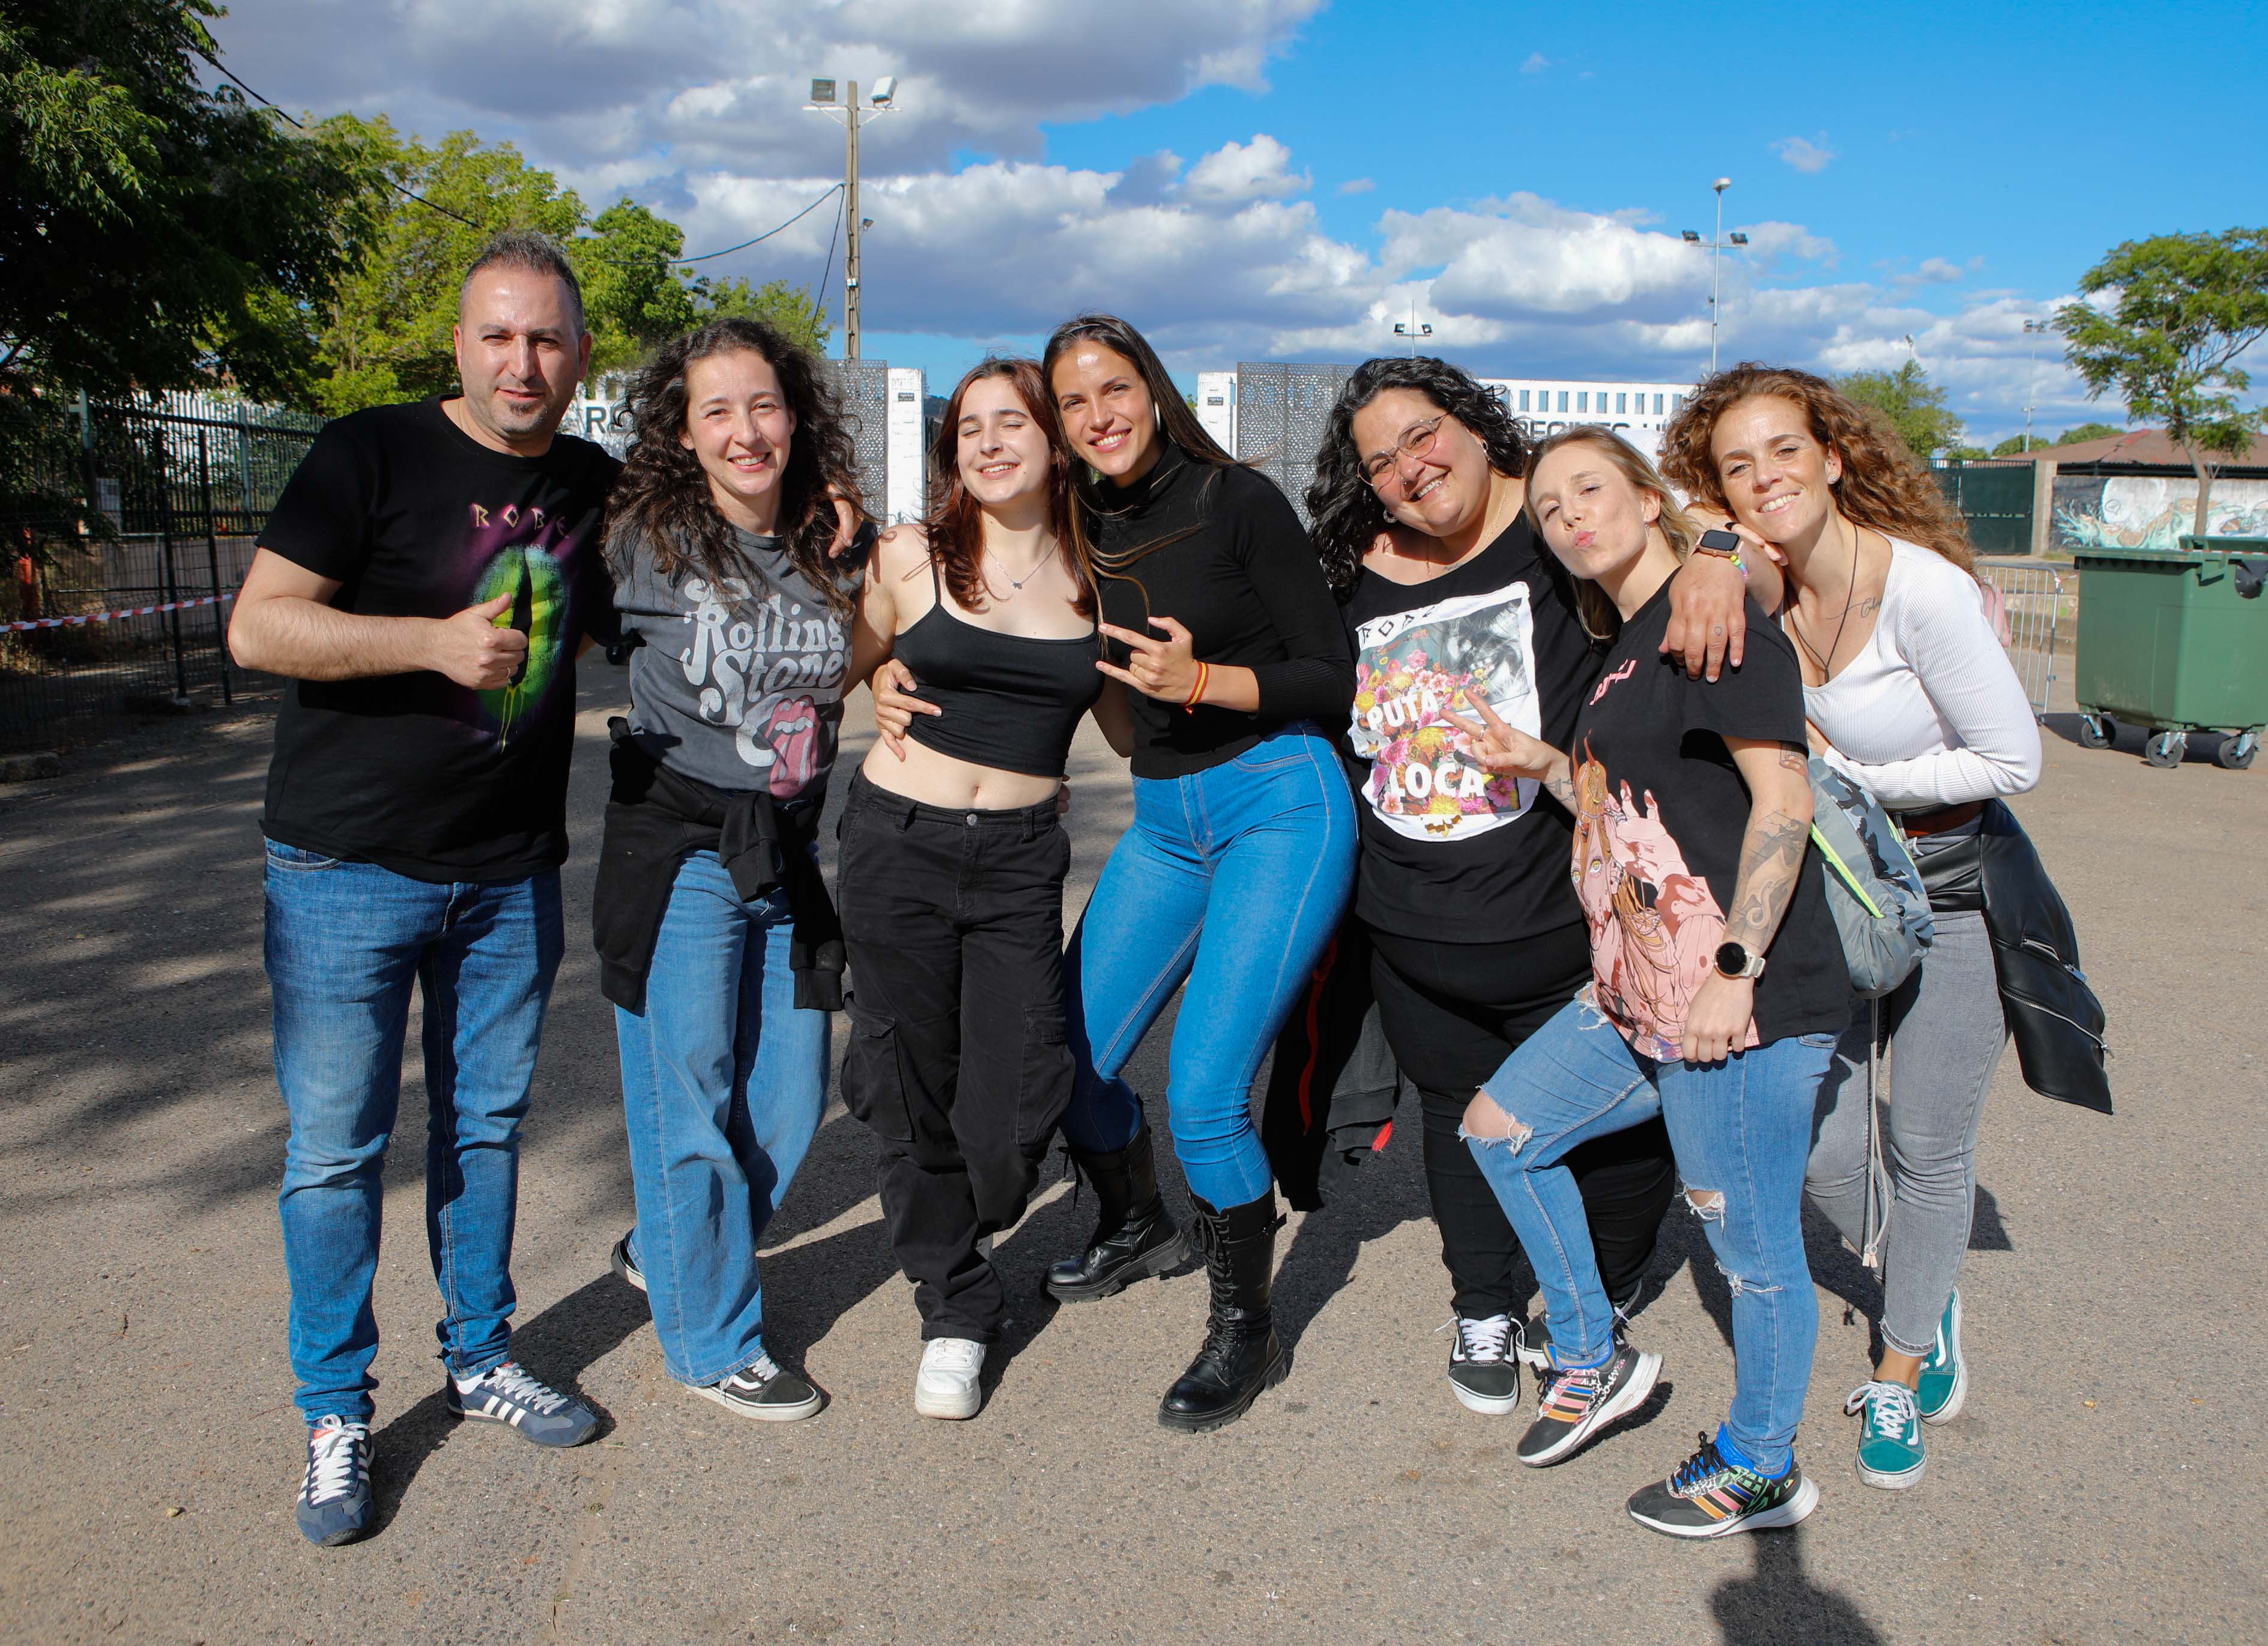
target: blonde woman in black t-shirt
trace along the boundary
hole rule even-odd
[[[1372,990],[1385,1041],[1420,1098],[1424,1164],[1454,1310],[1447,1377],[1455,1399],[1482,1415],[1506,1415],[1519,1407],[1518,1354],[1542,1361],[1541,1332],[1522,1347],[1520,1241],[1457,1131],[1474,1088],[1579,992],[1589,971],[1581,911],[1565,875],[1571,821],[1528,780],[1493,777],[1473,765],[1446,711],[1458,693],[1476,694],[1516,724],[1563,745],[1597,675],[1599,649],[1581,624],[1572,580],[1540,542],[1524,512],[1526,442],[1500,401],[1459,367],[1425,357],[1368,360],[1350,376],[1329,415],[1307,498],[1317,551],[1336,587],[1356,659],[1356,694],[1348,730],[1362,841],[1356,894],[1336,965],[1366,967],[1368,977],[1328,984],[1354,1010]],[[1636,1304],[1673,1187],[1668,1138],[1658,1122],[1596,1140],[1571,1160],[1613,1305],[1625,1312]],[[1707,642],[1738,659],[1744,587],[1738,570],[1706,557],[1677,577],[1674,596],[1695,639],[1694,668],[1713,669]]]
[[[1575,583],[1587,628],[1607,643],[1607,655],[1565,752],[1509,724],[1480,696],[1449,713],[1486,770],[1533,779],[1575,819],[1571,871],[1590,934],[1591,983],[1484,1082],[1463,1118],[1469,1148],[1522,1238],[1547,1300],[1553,1341],[1536,1418],[1515,1450],[1532,1467],[1561,1462],[1604,1426],[1641,1407],[1657,1379],[1660,1357],[1632,1348],[1616,1332],[1566,1157],[1576,1147],[1660,1117],[1667,1124],[1687,1195],[1731,1288],[1737,1386],[1727,1419],[1688,1461],[1629,1500],[1631,1517],[1666,1535],[1700,1539],[1800,1521],[1818,1497],[1793,1459],[1818,1327],[1800,1212],[1814,1103],[1852,1008],[1847,973],[1808,836],[1811,809],[1800,677],[1792,646],[1752,604],[1744,663],[1712,682],[1692,680],[1660,654],[1669,620],[1668,586],[1696,535],[1650,463],[1610,431],[1580,427],[1544,441],[1530,461],[1526,510]]]

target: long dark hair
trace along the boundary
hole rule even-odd
[[[1363,363],[1346,380],[1328,416],[1323,438],[1314,458],[1315,477],[1306,493],[1313,540],[1329,583],[1342,592],[1351,587],[1360,573],[1363,555],[1392,516],[1362,471],[1362,459],[1351,429],[1354,417],[1381,394],[1395,388],[1416,392],[1467,428],[1483,444],[1491,470],[1513,478],[1524,475],[1528,452],[1521,432],[1501,400],[1463,370],[1435,357],[1375,358]]]
[[[787,557],[839,615],[850,611],[850,599],[828,554],[837,527],[832,495],[860,506],[854,448],[835,391],[812,357],[762,319],[735,316],[715,320],[661,346],[638,373],[630,392],[634,442],[610,500],[609,560],[622,572],[643,542],[664,579],[694,569],[713,583],[749,573],[730,525],[716,507],[699,458],[680,440],[688,429],[687,371],[691,362],[732,352],[754,352],[772,365],[795,423],[781,477],[780,533]]]
[[[1042,355],[1042,372],[1052,398],[1054,367],[1071,349],[1082,341],[1099,343],[1132,362],[1155,406],[1161,438],[1191,459],[1209,467],[1199,494],[1196,522],[1132,547],[1111,550],[1101,548],[1098,534],[1090,538],[1089,562],[1095,575],[1130,582],[1142,594],[1145,613],[1149,610],[1146,587],[1130,571],[1137,563],[1161,549],[1204,530],[1211,487],[1223,471],[1239,465],[1205,431],[1145,337],[1123,318],[1090,311],[1058,326],[1049,338]],[[1108,514],[1108,480],[1078,489],[1082,502],[1099,514]]]
[[[1933,550],[1963,571],[1973,572],[1974,557],[1964,519],[1880,413],[1854,401],[1825,379],[1800,370],[1745,361],[1702,380],[1668,424],[1662,436],[1662,471],[1701,506],[1727,509],[1712,448],[1715,424],[1729,410],[1749,398],[1773,397],[1790,401],[1802,411],[1815,441],[1840,455],[1844,471],[1832,489],[1839,512],[1852,523]]]
[[[930,550],[955,602],[968,611],[984,610],[987,602],[980,565],[983,541],[982,506],[961,480],[958,459],[959,428],[965,396],[978,382],[998,379],[1009,382],[1048,443],[1049,457],[1049,503],[1051,526],[1078,592],[1073,607],[1085,618],[1094,616],[1094,582],[1086,541],[1074,486],[1075,466],[1053,396],[1038,363],[1027,358],[988,357],[966,373],[951,394],[932,453],[932,502],[925,525]]]
[[[1133,363],[1159,412],[1163,436],[1189,456],[1219,467],[1233,467],[1236,461],[1207,433],[1145,338],[1123,318],[1091,311],[1059,325],[1048,340],[1040,365],[1052,397],[1053,370],[1063,356],[1079,342],[1096,342]]]

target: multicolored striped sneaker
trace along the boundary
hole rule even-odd
[[[1846,1399],[1845,1414],[1864,1414],[1857,1458],[1857,1473],[1865,1483],[1886,1489],[1901,1489],[1916,1484],[1922,1477],[1926,1464],[1914,1391],[1896,1381],[1874,1380],[1861,1385]]]
[[[1725,1458],[1710,1436],[1704,1433],[1697,1453],[1662,1481],[1642,1489],[1628,1501],[1628,1514],[1640,1524],[1669,1536],[1690,1539],[1714,1538],[1756,1530],[1793,1525],[1808,1517],[1817,1505],[1818,1489],[1793,1464],[1781,1478],[1769,1479]]]
[[[1640,1406],[1653,1390],[1661,1363],[1660,1355],[1620,1347],[1605,1363],[1594,1368],[1569,1369],[1554,1368],[1541,1375],[1537,1415],[1515,1450],[1520,1462],[1529,1466],[1547,1466],[1569,1456],[1599,1428]]]
[[[1918,1377],[1916,1402],[1921,1421],[1933,1424],[1948,1422],[1959,1415],[1965,1403],[1967,1377],[1961,1340],[1962,1318],[1961,1300],[1957,1289],[1951,1294],[1930,1354],[1923,1361]]]

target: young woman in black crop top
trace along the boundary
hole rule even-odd
[[[1205,435],[1146,342],[1122,320],[1087,314],[1052,336],[1044,362],[1071,454],[1099,476],[1084,490],[1110,677],[1130,690],[1136,816],[1100,878],[1065,960],[1079,1089],[1062,1122],[1073,1157],[1097,1187],[1101,1219],[1090,1245],[1050,1270],[1048,1289],[1063,1302],[1100,1298],[1174,1265],[1183,1248],[1160,1197],[1141,1100],[1118,1075],[1168,1000],[1187,982],[1174,1033],[1168,1111],[1211,1281],[1212,1308],[1205,1345],[1160,1407],[1166,1427],[1205,1430],[1234,1420],[1289,1366],[1269,1313],[1278,1216],[1270,1168],[1250,1116],[1249,1092],[1258,1067],[1336,928],[1352,884],[1357,831],[1351,793],[1325,729],[1342,723],[1352,690],[1350,657],[1335,602],[1296,513],[1270,480],[1235,463]]]
[[[906,739],[875,745],[853,780],[841,824],[841,912],[850,969],[853,1037],[841,1074],[845,1105],[876,1133],[881,1147],[880,1194],[897,1262],[915,1285],[926,1345],[914,1393],[917,1413],[964,1419],[978,1411],[983,1358],[1005,1319],[1005,1296],[988,1255],[990,1236],[1020,1218],[1074,1081],[1065,1025],[1061,906],[1070,846],[1057,818],[1057,799],[1074,727],[1090,709],[1122,753],[1132,745],[1123,691],[1098,673],[1094,592],[1054,409],[1035,361],[988,359],[963,378],[949,402],[932,461],[941,483],[930,520],[883,534],[865,582],[861,611],[940,715],[917,719]]]

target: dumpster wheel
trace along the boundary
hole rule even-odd
[[[2108,713],[2082,713],[2078,735],[2080,745],[2090,749],[2106,749],[2116,745],[2117,724]]]
[[[2178,767],[2183,762],[2186,749],[2187,732],[2179,730],[2160,730],[2152,734],[2145,744],[2145,761],[2153,767],[2166,769]]]
[[[2216,764],[2228,770],[2239,771],[2249,769],[2252,764],[2259,744],[2258,730],[2248,730],[2230,734],[2224,738],[2215,750],[2214,757]]]

